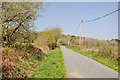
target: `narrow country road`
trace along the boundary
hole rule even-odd
[[[61,48],[63,55],[64,59],[64,63],[66,68],[68,78],[118,78],[118,72],[115,71],[95,61],[87,57],[73,51],[64,47],[65,46],[61,46]]]

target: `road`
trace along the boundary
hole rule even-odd
[[[112,69],[110,69],[110,68],[99,63],[94,60],[82,55],[71,50],[66,48],[63,46],[61,46],[61,48],[63,55],[64,59],[64,63],[66,68],[68,78],[118,78],[118,72],[117,72]]]

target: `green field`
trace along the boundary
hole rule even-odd
[[[93,53],[89,51],[82,51],[78,49],[71,46],[66,46],[66,48],[70,49],[76,52],[88,57],[93,59],[98,62],[111,68],[111,69],[115,69],[113,70],[118,71],[118,61],[112,60],[111,59],[100,56],[99,57],[97,53]]]
[[[33,78],[67,78],[67,74],[64,64],[63,56],[61,51],[60,47],[58,47],[53,50],[49,52],[51,53],[49,53],[47,58],[46,59],[43,63],[43,64],[38,67],[33,73],[30,77]]]

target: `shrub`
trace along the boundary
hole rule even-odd
[[[35,45],[40,46],[46,45],[49,46],[50,49],[54,49],[57,45],[57,41],[61,35],[61,29],[57,27],[49,30],[47,30],[43,31],[40,35],[35,41]]]

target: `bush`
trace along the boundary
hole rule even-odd
[[[41,33],[39,37],[35,40],[35,45],[40,46],[46,45],[49,46],[50,49],[54,49],[57,45],[57,41],[61,35],[61,29],[57,27],[49,30],[46,30],[42,32]]]

